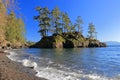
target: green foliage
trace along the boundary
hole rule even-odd
[[[64,32],[69,32],[70,30],[70,26],[69,25],[71,21],[70,22],[70,18],[69,18],[67,13],[66,12],[63,16],[63,20],[64,24],[63,22],[64,26],[63,24],[64,28]]]
[[[47,36],[47,35],[50,25],[51,18],[50,17],[50,12],[48,8],[44,8],[38,7],[35,9],[38,11],[39,15],[34,17],[34,19],[38,21],[39,23],[40,28],[39,32],[40,32],[42,36]]]
[[[77,31],[75,29],[76,26],[74,24],[73,25],[71,21],[69,25],[70,26],[70,30],[68,31],[73,32]]]
[[[82,26],[81,26],[83,23],[81,16],[78,16],[76,20],[75,26],[78,28],[78,32],[81,32],[82,34],[83,29],[82,31]]]
[[[24,24],[22,20],[23,19],[17,18],[16,17],[14,12],[11,12],[8,16],[7,20],[6,31],[6,35],[5,33],[6,37],[6,40],[11,42],[11,43],[15,44],[19,42],[20,43],[24,43],[25,42],[24,35],[25,31],[24,28]]]
[[[56,7],[51,11],[47,10],[49,9],[47,8],[36,7],[37,12],[38,10],[38,15],[33,17],[35,18],[34,19],[38,21],[39,23],[40,30],[39,31],[43,37],[48,36],[47,32],[48,33],[50,33],[50,31],[54,34],[55,33],[60,34],[64,32],[62,31],[66,32],[70,32],[74,30],[75,30],[75,26],[71,25],[71,21],[67,13],[61,12],[60,11],[58,7]]]
[[[69,17],[69,15],[65,12],[61,12],[59,8],[57,7],[56,6],[53,10],[49,11],[48,8],[44,8],[38,7],[36,9],[38,12],[38,16],[36,16],[33,18],[39,22],[40,31],[39,29],[39,31],[43,37],[48,36],[47,33],[52,34],[57,34],[68,33],[72,33],[77,32],[82,34],[83,30],[82,27],[83,29],[82,24],[83,26],[83,21],[81,17],[82,16],[78,16],[75,23],[73,24]],[[93,24],[91,22],[89,25],[89,29],[88,34],[89,32],[89,38],[95,38],[96,35],[94,34],[98,32],[95,32],[95,28]],[[83,41],[82,39],[79,41]]]
[[[61,25],[60,20],[60,11],[58,7],[56,7],[52,10],[51,14],[52,12],[52,25],[55,29],[56,34],[57,33],[61,33],[60,30],[59,30]]]
[[[0,0],[0,44],[1,42],[3,46],[6,46],[7,43],[11,43],[11,44],[16,46],[20,46],[25,43],[25,39],[24,35],[25,31],[23,19],[22,21],[21,17],[20,19],[18,14],[17,17],[19,18],[16,18],[16,16],[14,12],[16,5],[15,7],[16,3],[15,5],[15,0]]]
[[[88,28],[89,26],[88,31],[89,35],[88,36],[89,38],[94,39],[96,35],[97,32],[96,31],[95,27],[93,23],[89,23],[89,24]]]
[[[2,1],[0,1],[0,42],[3,42],[5,39],[5,34],[4,36],[5,30],[6,18],[6,9]]]
[[[57,43],[61,42],[65,42],[65,40],[62,36],[58,35],[57,36],[53,36],[55,41],[53,42]]]

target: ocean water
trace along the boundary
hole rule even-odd
[[[37,73],[36,76],[45,78],[49,80],[120,80],[120,47],[118,46],[111,47],[113,46],[109,47],[103,48],[85,48],[61,49],[37,49],[33,48],[29,49],[23,49],[8,51],[6,52],[10,52],[10,55],[7,55],[11,60],[22,63],[24,66],[29,67],[33,67],[34,65],[34,69]]]

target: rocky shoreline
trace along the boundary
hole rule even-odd
[[[83,36],[80,32],[70,32],[68,33],[54,34],[51,36],[45,36],[41,38],[41,40],[35,43],[25,42],[27,43],[17,45],[9,43],[7,43],[7,42],[3,44],[4,43],[0,43],[0,49],[13,49],[28,48],[85,48],[85,47],[89,48],[93,47],[91,48],[100,47],[107,47],[106,43],[104,43],[94,38],[87,38]]]
[[[55,34],[51,35],[53,36],[48,36],[42,37],[42,39],[38,42],[31,46],[29,47],[32,48],[79,48],[90,47],[88,48],[95,47],[106,47],[107,45],[105,43],[101,42],[98,40],[94,38],[88,38],[84,37],[81,33],[77,32],[71,32],[73,33],[69,33]]]
[[[35,72],[36,73],[33,69],[22,66],[22,64],[15,62],[10,60],[6,55],[9,55],[9,53],[6,53],[2,51],[4,50],[0,50],[0,80],[47,80],[43,78],[39,78],[35,76]]]

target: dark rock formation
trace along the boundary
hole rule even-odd
[[[106,47],[106,44],[99,41],[100,40],[85,38],[81,33],[77,32],[73,32],[71,33],[66,33],[58,34],[54,34],[51,36],[44,37],[38,42],[31,46],[29,47],[34,48],[71,48],[86,47]]]
[[[88,47],[106,47],[106,44],[99,41],[100,40],[93,39],[89,39],[89,42]]]
[[[41,48],[63,48],[64,38],[61,37],[63,36],[57,35],[52,35],[54,36],[43,37],[40,41],[30,47]]]

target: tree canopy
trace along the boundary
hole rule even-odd
[[[97,34],[95,27],[93,23],[89,23],[88,29],[88,33],[89,33],[88,37],[92,39],[96,38],[96,34]]]
[[[82,35],[82,30],[83,32],[82,27],[83,21],[81,17],[82,16],[78,16],[75,23],[72,23],[71,19],[69,17],[68,13],[66,12],[59,11],[61,10],[57,7],[56,7],[50,11],[47,7],[43,8],[45,7],[41,8],[43,7],[36,7],[36,12],[37,10],[38,14],[37,16],[34,16],[34,19],[38,21],[39,23],[40,30],[38,31],[40,32],[42,36],[48,36],[47,32],[48,33],[51,33],[51,31],[54,35],[54,33],[58,34],[72,32],[80,32]]]
[[[64,33],[74,32],[78,32],[82,34],[83,30],[83,26],[81,25],[83,25],[83,21],[81,16],[78,16],[76,19],[75,23],[72,23],[72,22],[67,12],[65,12],[59,11],[61,10],[57,7],[56,7],[50,11],[47,7],[43,8],[45,7],[41,8],[43,7],[36,7],[36,12],[37,10],[38,14],[37,16],[34,16],[34,19],[38,21],[39,23],[40,30],[39,31],[43,37],[45,36],[49,36],[47,33],[59,34]],[[92,22],[91,24],[90,22],[89,27],[89,31],[88,29],[89,37],[90,38],[95,37],[94,34],[95,32],[96,34],[95,29],[95,27]]]
[[[18,14],[16,18],[15,9],[16,6],[15,1],[17,0],[0,0],[0,44],[6,42],[8,42],[12,44],[24,44],[25,40],[24,34],[25,32],[24,23],[22,19]]]

